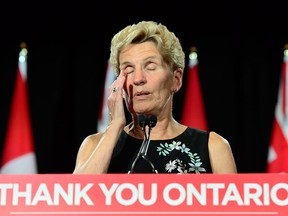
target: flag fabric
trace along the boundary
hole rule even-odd
[[[8,123],[7,131],[3,150],[0,171],[1,174],[33,174],[37,173],[36,156],[34,152],[34,146],[33,140],[31,123],[29,111],[28,94],[26,85],[27,69],[27,49],[23,47],[22,48],[19,55],[18,65],[14,90]]]
[[[203,98],[201,85],[198,72],[198,62],[196,48],[192,46],[191,51],[191,52],[189,56],[189,65],[187,77],[187,86],[185,92],[181,122],[181,123],[191,127],[196,128],[203,130],[208,130],[208,127],[206,117],[204,102]]]
[[[107,100],[109,95],[109,88],[110,86],[116,78],[117,78],[115,73],[114,72],[113,68],[109,62],[108,60],[107,66],[105,78],[105,82],[104,87],[102,99],[100,111],[98,116],[97,129],[98,132],[102,131],[106,131],[105,130],[109,123],[109,112],[107,104]]]
[[[275,109],[274,119],[271,136],[271,140],[268,153],[267,170],[268,173],[288,173],[288,46],[284,53],[284,59],[282,67],[279,86],[277,103]]]

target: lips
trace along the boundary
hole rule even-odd
[[[134,97],[141,97],[146,96],[150,94],[150,92],[146,91],[138,91],[140,92],[136,92],[134,95]]]

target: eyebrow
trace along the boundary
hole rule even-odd
[[[145,61],[156,59],[160,59],[156,56],[150,56],[146,58],[143,60]],[[123,66],[130,64],[132,63],[128,61],[126,61],[122,63],[121,62],[120,67]]]

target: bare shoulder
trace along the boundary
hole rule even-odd
[[[103,135],[103,133],[101,132],[93,134],[87,136],[83,141],[81,144],[80,148],[79,150],[81,151],[85,149],[89,151],[90,149],[94,149],[95,147],[99,142],[99,141]]]
[[[234,159],[233,155],[232,150],[228,141],[222,136],[217,133],[213,131],[209,133],[209,139],[208,143],[210,159],[213,172],[214,173],[237,173],[236,165]]]
[[[81,165],[87,161],[87,160],[98,144],[100,140],[103,135],[103,133],[94,133],[96,134],[87,135],[89,136],[85,137],[81,144],[77,154],[76,161],[76,165],[73,173],[78,173],[78,169],[80,169]]]
[[[225,147],[229,147],[230,144],[229,143],[226,139],[217,133],[213,131],[212,130],[209,134],[209,145],[213,145],[212,144],[214,145],[210,147],[216,147],[214,148],[220,147],[218,148]]]

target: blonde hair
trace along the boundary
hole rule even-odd
[[[142,43],[148,41],[153,41],[161,54],[164,60],[171,68],[173,70],[180,68],[184,71],[185,63],[185,55],[179,40],[174,33],[169,31],[166,26],[162,25],[161,23],[157,23],[153,21],[142,21],[136,24],[129,25],[120,31],[112,38],[111,43],[110,52],[110,56],[109,60],[117,76],[118,76],[120,72],[119,65],[119,55],[122,49],[126,47],[131,44]]]

